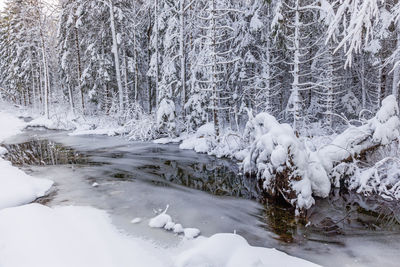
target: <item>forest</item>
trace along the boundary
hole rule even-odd
[[[110,134],[110,129],[133,140],[183,141],[181,147],[224,157],[231,157],[243,161],[243,169],[247,174],[259,176],[269,195],[283,195],[288,202],[300,209],[309,208],[313,202],[312,195],[295,188],[293,181],[307,181],[308,185],[299,185],[311,189],[314,195],[326,197],[332,184],[348,183],[348,177],[357,172],[352,168],[337,164],[351,156],[360,155],[381,144],[388,145],[398,137],[398,98],[400,71],[400,5],[395,1],[368,0],[364,1],[347,0],[343,1],[314,0],[238,1],[220,0],[188,1],[156,0],[152,1],[116,0],[101,1],[87,0],[48,2],[37,0],[8,0],[1,14],[0,27],[0,85],[3,98],[41,113],[42,119],[71,128]],[[342,141],[333,140],[329,149],[321,148],[321,136],[338,136],[347,128]],[[363,135],[351,132],[365,126],[373,140],[365,141]],[[327,162],[328,154],[343,153]],[[336,178],[337,165],[341,166],[340,178]],[[379,133],[379,127],[386,127],[386,134]],[[370,123],[377,117],[379,126]],[[324,158],[313,166],[316,157]],[[308,159],[307,163],[300,162],[299,157]],[[342,151],[332,151],[333,144]],[[266,143],[265,138],[272,142],[272,148]],[[313,145],[302,145],[310,140]],[[260,141],[260,136],[270,134]],[[279,166],[288,167],[285,172]],[[398,195],[398,189],[391,188]]]
[[[16,103],[33,107],[49,117],[56,113],[56,107],[69,103],[69,107],[76,115],[99,115],[119,118],[121,125],[141,114],[156,114],[156,130],[161,135],[175,136],[184,131],[194,131],[206,122],[213,122],[218,137],[225,129],[241,130],[248,119],[248,110],[255,113],[268,112],[280,121],[289,123],[301,134],[317,122],[319,129],[334,131],[340,126],[369,115],[379,109],[383,98],[392,93],[397,99],[400,68],[398,42],[400,31],[397,24],[399,9],[396,1],[369,0],[365,1],[347,0],[343,1],[315,0],[265,0],[243,1],[216,0],[180,1],[165,0],[143,1],[125,0],[94,1],[87,0],[48,2],[41,0],[8,0],[1,16],[0,32],[1,94]]]

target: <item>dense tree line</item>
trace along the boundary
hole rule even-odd
[[[330,0],[252,0],[248,1],[220,0],[61,0],[57,6],[51,6],[41,0],[8,0],[0,18],[0,79],[1,95],[18,103],[40,109],[46,116],[50,116],[53,106],[67,103],[75,114],[89,115],[96,114],[125,117],[136,116],[138,111],[154,114],[159,132],[172,136],[186,130],[193,131],[206,122],[213,122],[217,137],[222,129],[240,129],[248,118],[247,111],[261,112],[266,111],[283,121],[289,121],[297,132],[314,122],[319,122],[328,129],[377,110],[384,96],[394,94],[397,99],[400,76],[400,40],[399,5],[397,0],[336,1]]]

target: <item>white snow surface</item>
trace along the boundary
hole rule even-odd
[[[51,187],[53,183],[51,180],[35,178],[26,174],[17,168],[12,166],[11,163],[0,158],[0,209],[21,205],[31,202],[40,197],[44,196]],[[0,125],[2,125],[2,129],[0,131],[0,142],[3,142],[5,139],[17,134],[25,127],[25,123],[13,115],[2,111],[0,114]],[[2,155],[6,152],[2,148]]]
[[[272,249],[250,246],[240,235],[230,234],[217,234],[207,238],[203,237],[193,240],[185,240],[178,247],[162,248],[151,242],[130,236],[119,231],[112,225],[111,220],[106,212],[90,207],[67,206],[50,208],[39,204],[30,204],[18,207],[0,210],[0,266],[5,267],[86,267],[90,266],[103,267],[147,266],[156,267],[160,266],[171,267],[208,267],[283,266],[317,266],[317,265]]]
[[[0,159],[0,209],[16,206],[24,204],[31,202],[40,197],[44,196],[54,183],[49,180],[45,179],[41,179],[32,177],[26,174],[22,171],[17,168],[12,166],[10,162]]]
[[[175,263],[177,267],[253,267],[258,267],[267,266],[271,267],[290,266],[302,267],[309,266],[318,266],[312,263],[293,257],[291,257],[284,253],[276,250],[250,246],[244,238],[235,234],[217,234],[209,238],[200,238],[195,241],[195,245],[190,249],[181,253],[178,257]]]

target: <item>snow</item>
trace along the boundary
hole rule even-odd
[[[63,118],[58,118],[54,117],[49,119],[45,117],[38,117],[27,124],[27,126],[34,127],[43,127],[50,130],[71,130],[75,128],[75,126],[67,117]]]
[[[282,252],[276,250],[250,246],[244,238],[235,234],[217,234],[207,238],[197,239],[194,247],[183,252],[178,256],[175,262],[175,267],[203,267],[208,266],[219,267],[223,267],[266,266],[272,267],[275,266],[294,266],[298,267],[309,266],[318,266],[311,263],[288,255]]]
[[[131,222],[132,224],[136,224],[141,222],[142,220],[142,219],[137,217],[137,218],[132,219]]]
[[[11,163],[0,158],[0,210],[4,208],[16,206],[31,202],[40,197],[44,196],[51,187],[53,183],[51,180],[35,178],[26,174],[17,168],[12,166]],[[0,142],[2,142],[6,139],[21,132],[21,130],[25,127],[25,123],[11,114],[4,112],[0,112],[0,125],[4,126],[0,132]],[[3,147],[0,154],[4,154],[6,152]]]
[[[153,228],[163,228],[167,223],[172,222],[172,219],[170,215],[166,214],[166,213],[168,209],[168,205],[167,208],[160,214],[156,216],[150,220],[148,225]]]
[[[187,267],[206,266],[230,267],[239,266],[318,266],[312,263],[288,255],[273,249],[250,246],[242,236],[234,234],[217,234],[208,238],[204,237],[195,240],[187,239],[175,248],[161,248],[149,241],[129,236],[119,231],[112,225],[111,220],[106,212],[90,207],[66,206],[50,208],[39,204],[30,204],[19,207],[3,209],[0,213],[0,263],[1,267],[65,267],[85,267],[89,266],[104,267],[143,266]],[[197,231],[190,229],[192,235]]]
[[[7,138],[17,134],[21,132],[21,130],[25,127],[25,123],[21,120],[10,114],[5,112],[0,112],[0,125],[2,125],[2,127],[0,133],[0,142],[4,141]]]
[[[192,239],[200,235],[200,230],[196,228],[186,228],[183,230],[185,238],[190,239]]]
[[[183,233],[184,229],[182,225],[180,224],[175,224],[173,228],[173,232],[178,234]]]
[[[280,124],[274,117],[267,113],[261,113],[254,117],[251,116],[246,126],[245,135],[249,141],[250,147],[246,156],[243,162],[243,168],[246,173],[256,173],[257,177],[263,181],[263,187],[272,195],[283,194],[287,201],[298,209],[309,209],[314,203],[313,194],[317,196],[324,197],[328,196],[331,186],[329,178],[317,160],[310,155],[300,140],[296,136],[290,125],[286,124]],[[289,198],[292,191],[296,194],[296,199]],[[288,177],[280,177],[282,172],[283,176],[286,172],[290,173]]]
[[[199,153],[210,153],[213,147],[213,143],[215,142],[215,134],[214,127],[213,123],[206,123],[197,129],[196,133],[183,140],[179,147],[180,149],[193,150],[194,150]]]
[[[375,164],[371,167],[363,169],[355,168],[354,173],[349,182],[349,188],[365,195],[378,194],[384,198],[388,200],[400,200],[400,175],[398,170],[400,169],[400,161],[398,157],[386,157]]]
[[[44,196],[51,187],[53,183],[52,181],[45,179],[41,179],[32,177],[26,174],[22,171],[17,168],[12,166],[10,162],[0,159],[0,209],[16,206],[31,202],[40,197]]]
[[[163,249],[158,249],[153,245],[142,240],[126,236],[113,227],[110,219],[105,212],[89,207],[77,207],[71,206],[51,208],[37,204],[31,204],[20,207],[0,210],[0,265],[4,267],[65,267],[85,267],[89,266],[104,267],[144,266],[169,266],[168,258],[163,256]]]

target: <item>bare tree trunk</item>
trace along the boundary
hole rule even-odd
[[[185,51],[185,42],[184,37],[185,31],[184,33],[185,27],[185,4],[184,6],[185,2],[184,0],[180,0],[180,13],[179,11],[180,17],[180,40],[179,38],[180,46],[180,61],[181,69],[180,73],[181,83],[181,99],[182,113],[185,114],[185,110],[184,107],[186,100],[186,69],[185,62],[186,64]]]
[[[81,59],[80,48],[79,39],[79,35],[78,30],[76,26],[76,22],[77,20],[75,15],[74,14],[75,27],[74,25],[75,42],[77,57],[77,62],[78,82],[78,87],[80,94],[81,106],[83,114],[85,110],[84,97],[83,88],[81,84],[82,74]],[[71,106],[72,108],[74,104],[71,101]],[[69,90],[70,91],[71,91],[70,87]],[[70,100],[72,99],[70,96]]]
[[[121,77],[120,65],[118,49],[118,42],[116,32],[115,20],[114,7],[113,0],[109,0],[110,18],[110,24],[112,35],[113,43],[112,48],[112,52],[114,55],[114,59],[116,75],[118,89],[119,99],[119,112],[123,112],[124,108],[123,95],[123,89]]]
[[[210,0],[210,6],[211,16],[210,25],[211,37],[212,59],[212,95],[213,107],[212,109],[215,132],[217,139],[219,139],[220,132],[219,125],[218,106],[219,108],[218,101],[218,97],[217,78],[218,80],[217,73],[217,63],[216,38],[216,21],[215,0]]]

